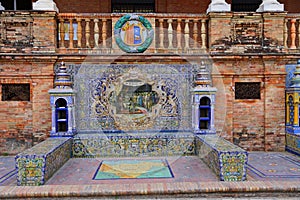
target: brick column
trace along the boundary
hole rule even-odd
[[[263,13],[263,19],[264,17],[263,24],[264,22],[263,27],[264,27],[263,32],[263,37],[266,38],[271,38],[275,40],[280,44],[278,45],[284,46],[284,37],[285,21],[285,17],[287,13],[283,12],[279,13],[274,13],[266,12],[268,13]]]
[[[36,12],[32,13],[32,17],[34,18],[33,35],[34,36],[33,43],[33,51],[46,52],[54,52],[56,51],[57,41],[57,26],[56,17],[57,17],[55,12],[47,11],[48,12],[39,13],[41,12]]]
[[[224,37],[224,36],[228,36],[231,35],[231,22],[232,14],[228,12],[227,13],[223,12],[219,12],[217,13],[210,13],[208,14],[209,18],[208,27],[208,33],[209,37],[208,46],[209,47],[217,40]]]

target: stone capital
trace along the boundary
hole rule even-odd
[[[259,12],[283,12],[284,10],[284,4],[280,4],[277,0],[263,0],[262,4],[259,7],[256,11]]]
[[[38,0],[37,2],[33,3],[33,10],[38,10],[53,11],[59,12],[59,11],[54,1],[52,0]]]
[[[230,12],[231,10],[231,5],[225,2],[225,0],[212,0],[210,5],[209,6],[207,10],[207,13],[212,12]]]

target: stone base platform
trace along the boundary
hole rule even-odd
[[[134,199],[165,198],[207,198],[221,198],[219,197],[236,198],[247,197],[248,199],[258,197],[265,199],[272,198],[280,198],[287,199],[293,197],[296,199],[299,197],[300,187],[300,181],[295,182],[269,181],[258,181],[254,182],[189,182],[151,183],[140,183],[120,184],[116,183],[112,184],[86,185],[63,185],[25,186],[4,186],[0,187],[0,199],[6,199],[10,198],[19,199],[27,199],[31,198],[46,199],[89,199]]]
[[[39,199],[158,199],[180,199],[195,198],[241,198],[250,199],[254,198],[269,199],[299,199],[300,185],[300,180],[296,171],[292,174],[293,170],[299,169],[300,163],[300,158],[291,154],[283,152],[249,152],[249,165],[252,168],[248,170],[248,180],[241,182],[229,182],[219,181],[217,177],[199,157],[195,156],[187,156],[167,157],[168,161],[174,173],[174,178],[158,179],[152,179],[100,180],[93,180],[92,178],[102,159],[126,159],[124,158],[71,158],[45,185],[39,186],[16,186],[16,177],[12,177],[14,184],[9,184],[13,181],[7,180],[9,183],[0,184],[0,199],[30,199],[34,198]],[[133,159],[151,159],[149,158],[141,157]],[[266,176],[260,176],[263,172]],[[286,160],[283,163],[282,159]],[[258,170],[261,173],[257,174]]]

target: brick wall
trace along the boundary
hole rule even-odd
[[[108,0],[90,0],[86,1],[70,0],[55,0],[55,1],[60,13],[70,13],[74,12],[81,13],[107,13],[111,12],[110,2],[112,1]]]
[[[299,1],[300,0],[279,0],[277,1],[284,4],[284,8],[286,12],[287,11],[291,13],[298,13],[300,12]]]
[[[14,154],[18,153],[32,146],[34,142],[43,140],[49,134],[51,123],[51,113],[48,90],[53,87],[53,60],[48,60],[48,62],[39,62],[37,57],[25,58],[22,56],[14,57],[14,60],[6,59],[2,59],[0,66],[0,88],[3,83],[9,84],[24,83],[30,84],[30,101],[3,101],[1,93],[0,108],[0,155],[5,153]]]
[[[214,66],[213,83],[218,89],[216,100],[215,113],[217,133],[232,142],[247,150],[254,151],[280,151],[284,150],[285,142],[285,126],[284,122],[285,118],[284,110],[285,106],[284,98],[285,84],[285,79],[284,66],[281,59],[266,57],[262,58],[258,57],[239,56],[235,56],[227,59],[214,58]],[[235,82],[261,82],[260,99],[236,99],[235,94]],[[270,59],[274,60],[272,62],[268,61]]]
[[[0,14],[1,29],[0,42],[0,52],[2,53],[0,67],[0,85],[4,83],[9,84],[23,83],[30,84],[30,101],[4,101],[1,97],[0,102],[0,155],[6,153],[13,154],[18,153],[31,146],[36,142],[43,140],[49,134],[51,123],[51,112],[49,100],[48,90],[53,87],[53,64],[58,57],[50,55],[56,51],[56,32],[57,30],[55,16],[56,12],[39,12],[17,11],[15,12],[7,11]]]
[[[213,56],[214,65],[213,81],[218,90],[216,104],[216,127],[219,134],[227,139],[248,150],[270,150],[275,151],[284,149],[284,91],[285,65],[288,61],[279,56],[246,56],[238,52],[235,56],[227,54]],[[0,53],[7,53],[1,58],[0,69],[0,83],[30,83],[31,97],[29,102],[0,101],[0,153],[17,153],[32,145],[35,139],[35,134],[40,132],[43,137],[49,133],[51,124],[51,113],[48,90],[53,87],[53,66],[58,56],[54,54],[56,47],[56,33],[55,12],[42,13],[36,12],[18,12],[13,19],[10,15],[4,16],[7,23],[5,26],[6,30],[15,30],[7,33],[8,42],[0,44]],[[223,37],[229,37],[232,33],[232,13],[223,13],[218,15],[210,15],[209,29],[210,44]],[[256,100],[236,100],[232,86],[237,82],[261,82],[261,98]],[[257,16],[253,16],[260,18],[265,17],[264,35],[280,42],[283,40],[283,16],[279,14]],[[32,45],[28,43],[13,43],[25,38],[28,32],[33,36]],[[69,62],[76,62],[77,56],[66,56]],[[178,4],[168,4],[163,5],[171,6],[173,11]],[[168,62],[172,63],[177,62],[170,55]],[[141,62],[142,57],[136,56],[141,59],[128,62],[133,63]],[[33,26],[29,28],[31,22]],[[0,20],[4,19],[2,15]]]
[[[243,51],[233,56],[228,55],[224,52],[223,56],[213,56],[214,60],[214,83],[218,90],[216,104],[216,113],[221,113],[221,115],[216,114],[216,126],[219,134],[245,149],[255,151],[261,150],[272,151],[280,151],[284,150],[285,142],[285,121],[284,109],[285,107],[284,97],[285,87],[285,62],[282,57],[274,56],[243,56]],[[215,44],[219,39],[232,37],[232,28],[233,20],[237,20],[240,25],[253,23],[253,26],[264,26],[264,31],[261,37],[265,37],[275,41],[282,46],[283,36],[283,25],[284,15],[280,14],[268,14],[249,16],[245,16],[240,19],[240,14],[232,17],[230,13],[223,14],[211,14],[209,25],[210,44]],[[261,82],[260,99],[251,100],[249,99],[235,99],[234,87],[236,82]],[[233,44],[230,48],[247,48],[247,45],[254,45],[241,42],[238,44]],[[249,29],[246,26],[244,30]]]
[[[201,0],[203,1],[197,0],[187,0],[183,1],[179,0],[166,0],[166,2],[164,5],[158,4],[159,6],[158,8],[158,12],[175,13],[206,13],[207,8],[210,3],[210,0]],[[160,8],[160,5],[165,7]]]
[[[55,16],[56,18],[56,12],[45,12],[41,13],[36,11],[32,12],[26,11],[6,11],[0,14],[0,27],[1,31],[0,38],[0,52],[5,53],[20,53],[43,52],[55,52],[56,47],[57,30]]]
[[[17,153],[31,146],[32,138],[32,102],[18,101],[2,101],[1,97],[0,106],[0,155],[7,153]],[[16,71],[14,76],[10,75],[9,71],[14,71],[18,68],[11,64],[1,64],[1,74],[0,83],[31,83],[30,78],[23,77],[22,79],[18,78],[12,78],[17,75]],[[6,77],[3,77],[3,72],[6,72]],[[1,95],[2,97],[2,88],[1,90]]]

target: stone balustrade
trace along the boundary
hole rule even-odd
[[[300,48],[300,15],[298,14],[288,14],[286,18],[285,18],[284,37],[284,47],[290,50],[299,50]]]
[[[116,46],[113,31],[115,24],[122,15],[120,14],[100,14],[60,13],[58,16],[58,39],[59,37],[58,47],[61,52],[83,52],[86,50],[107,53],[117,53],[121,50]],[[193,14],[143,14],[143,16],[149,20],[154,30],[155,35],[154,40],[148,50],[150,52],[159,52],[163,53],[167,52],[182,53],[201,52],[207,49],[207,17],[204,13],[199,15]]]
[[[154,53],[197,54],[206,52],[228,54],[237,52],[240,53],[300,52],[300,14],[287,14],[283,12],[273,13],[228,13],[189,14],[173,13],[144,13],[141,15],[148,20],[153,28],[154,36],[153,41],[145,53]],[[124,15],[119,13],[57,13],[53,11],[28,11],[24,12],[16,11],[1,11],[0,16],[0,53],[38,53],[81,54],[88,54],[94,52],[98,54],[105,54],[123,53],[116,43],[114,35],[114,27],[117,21]],[[254,38],[251,34],[255,34]]]

